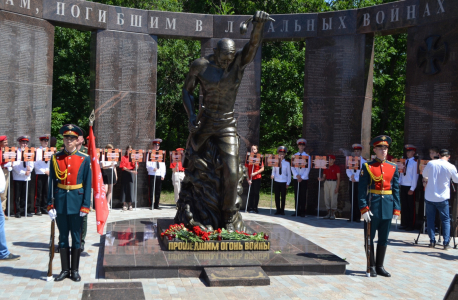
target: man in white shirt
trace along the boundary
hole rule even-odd
[[[415,208],[415,202],[414,195],[417,184],[418,179],[417,168],[417,163],[414,158],[416,150],[416,146],[409,144],[405,145],[406,153],[406,157],[405,168],[404,172],[400,174],[400,188],[401,210],[401,226],[398,228],[408,231],[414,230],[414,225],[416,211]]]
[[[37,150],[37,160],[35,163],[36,185],[35,194],[35,199],[34,203],[35,215],[40,216],[44,213],[47,213],[47,200],[48,184],[49,166],[49,162],[45,161],[44,156],[44,152],[48,145],[50,137],[50,134],[46,134],[39,137],[40,142],[41,146]]]
[[[442,149],[439,153],[441,158],[428,162],[423,171],[424,180],[427,180],[425,192],[426,211],[427,223],[427,231],[430,238],[430,247],[434,248],[436,243],[435,236],[435,219],[436,209],[439,211],[441,220],[444,240],[444,250],[448,250],[451,248],[449,244],[450,236],[450,213],[449,209],[450,189],[450,182],[451,178],[455,183],[458,183],[458,174],[455,166],[448,162],[450,158],[450,152],[446,149]]]
[[[347,169],[346,174],[349,179],[349,197],[353,203],[352,208],[353,206],[353,220],[349,219],[348,222],[352,221],[357,222],[361,222],[361,213],[359,208],[358,199],[358,186],[360,173],[363,165],[366,161],[361,155],[363,147],[361,144],[352,144],[353,156],[360,157],[360,170],[353,170]],[[352,194],[352,185],[354,189]],[[353,199],[351,198],[353,193]],[[351,214],[350,217],[351,219]]]
[[[3,210],[0,210],[0,262],[3,261],[9,261],[21,259],[19,255],[14,255],[8,251],[7,243],[6,240],[6,236],[4,227],[5,223],[5,218],[3,212]],[[7,187],[6,184],[5,178],[3,172],[0,172],[0,193],[3,193]]]
[[[150,161],[148,152],[146,166],[148,172],[149,192],[150,203],[153,203],[153,191],[154,189],[154,209],[160,209],[159,205],[160,201],[160,198],[162,182],[165,178],[166,170],[165,162],[154,162]],[[154,150],[158,151],[160,147],[161,139],[156,138],[152,141],[153,149]]]
[[[29,162],[17,161],[13,163],[13,176],[15,192],[15,217],[19,218],[27,213],[27,217],[32,217],[33,215],[28,211],[32,210],[31,208],[31,199],[27,199],[27,207],[25,207],[27,187],[28,184],[31,179],[31,174],[34,167],[34,162]],[[19,142],[18,153],[18,157],[22,158],[22,151],[28,146],[29,140],[29,136],[21,136],[16,140]]]
[[[292,216],[298,216],[305,217],[306,201],[306,196],[308,184],[309,175],[311,167],[311,160],[309,155],[305,151],[307,141],[302,138],[297,140],[298,149],[299,151],[294,155],[300,155],[308,157],[308,166],[305,168],[299,168],[291,167],[293,181],[293,185],[295,198],[294,197],[295,208],[298,212],[293,213]],[[298,192],[298,184],[299,186],[299,200],[297,194]],[[298,207],[296,207],[296,202],[298,202]]]
[[[290,163],[284,159],[287,152],[287,148],[285,146],[281,146],[277,148],[277,152],[280,160],[279,167],[273,167],[272,170],[271,179],[274,179],[274,188],[275,196],[276,210],[275,215],[285,215],[284,211],[286,198],[286,193],[287,189],[291,182],[291,172]]]
[[[1,171],[4,175],[5,179],[5,185],[6,187],[3,192],[0,193],[0,195],[2,206],[2,210],[5,211],[5,217],[6,221],[8,219],[6,209],[8,194],[8,189],[10,177],[10,173],[12,170],[12,166],[11,162],[6,163],[2,161],[1,166]],[[0,135],[0,149],[5,148],[3,147],[8,147],[8,140],[6,135],[2,135],[1,137]],[[8,209],[11,211],[9,207]]]

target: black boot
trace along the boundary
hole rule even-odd
[[[78,282],[81,281],[81,278],[79,274],[79,263],[80,259],[81,249],[72,248],[71,263],[71,276],[70,278],[74,281]]]
[[[65,279],[66,278],[70,278],[70,249],[68,248],[61,248],[60,251],[61,263],[61,267],[62,271],[61,272],[55,279],[55,281],[61,281]]]
[[[370,276],[373,277],[377,277],[376,267],[375,259],[374,246],[372,243],[370,246]]]
[[[391,274],[386,271],[383,266],[387,246],[377,245],[376,262],[376,271],[378,275],[386,277],[391,277]]]

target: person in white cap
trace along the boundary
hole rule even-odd
[[[353,220],[349,219],[348,221],[361,222],[361,213],[358,204],[358,186],[360,174],[363,165],[366,161],[361,155],[363,147],[360,143],[352,144],[353,156],[360,157],[360,170],[353,170],[347,169],[346,174],[349,179],[349,197],[353,203],[352,208],[353,206]],[[352,193],[352,184],[354,188],[354,192]],[[353,193],[353,199],[351,198]],[[351,213],[350,216],[351,219]]]
[[[15,161],[13,164],[13,176],[15,192],[15,217],[18,218],[27,214],[27,217],[31,217],[34,216],[28,212],[31,210],[31,199],[28,199],[26,208],[25,205],[27,186],[28,183],[31,179],[31,174],[34,167],[34,162]],[[29,136],[20,136],[17,140],[19,144],[18,151],[18,157],[22,157],[22,152],[28,145],[30,139]]]
[[[415,206],[415,200],[414,195],[417,184],[418,179],[417,168],[417,163],[414,158],[416,150],[416,146],[409,144],[405,145],[406,153],[406,157],[405,168],[404,172],[400,174],[400,188],[401,210],[401,226],[398,228],[408,231],[414,230],[415,214],[416,213]]]
[[[37,150],[37,160],[35,163],[36,185],[35,192],[35,202],[34,200],[35,215],[40,216],[44,213],[47,213],[47,200],[48,186],[49,166],[49,162],[44,160],[44,150],[48,147],[50,136],[50,134],[45,134],[39,137],[40,142],[40,146]]]
[[[307,141],[302,138],[297,140],[298,150],[299,150],[295,155],[307,156],[309,162],[307,168],[299,168],[291,167],[293,181],[293,185],[295,198],[294,197],[295,208],[297,211],[297,215],[295,211],[291,216],[298,216],[305,217],[306,201],[306,196],[308,184],[309,175],[311,167],[311,159],[309,155],[305,151]],[[299,198],[297,194],[298,190],[298,184],[299,186]],[[296,202],[298,202],[298,207],[296,207]]]
[[[148,172],[149,178],[149,197],[151,205],[153,201],[153,193],[154,195],[154,209],[160,209],[159,205],[160,201],[160,196],[161,192],[162,182],[165,178],[166,170],[165,162],[151,162],[149,159],[149,153],[147,157],[146,167]],[[154,150],[158,151],[160,147],[160,143],[162,142],[162,139],[157,138],[152,141],[153,149]]]
[[[290,184],[291,180],[291,170],[290,163],[284,159],[287,152],[287,148],[285,146],[281,146],[277,148],[277,152],[279,155],[280,162],[279,163],[279,167],[273,167],[272,170],[271,179],[274,179],[274,188],[275,196],[276,210],[275,215],[285,215],[284,210],[285,206],[286,194],[287,189]]]

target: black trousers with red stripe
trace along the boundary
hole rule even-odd
[[[14,180],[14,184],[15,200],[14,204],[15,206],[15,214],[20,214],[24,215],[25,207],[26,196],[27,184],[31,184],[26,181],[24,181]],[[32,198],[31,200],[29,196],[27,203],[27,211],[29,214],[32,210]]]
[[[36,181],[35,198],[34,207],[35,213],[36,213],[41,210],[42,214],[47,212],[47,204],[48,182],[48,175],[44,174],[38,174],[40,175],[36,175]]]

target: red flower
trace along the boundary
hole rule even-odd
[[[223,231],[219,228],[217,229],[218,233],[221,233]]]

